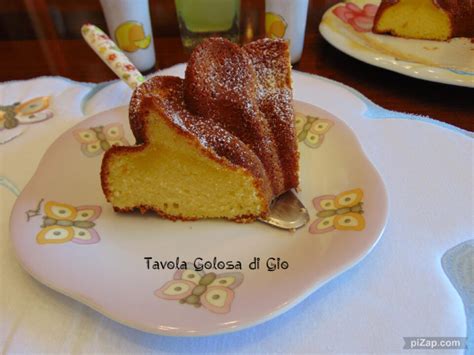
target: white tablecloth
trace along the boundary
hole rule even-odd
[[[319,106],[347,122],[357,135],[370,159],[382,175],[389,193],[390,204],[389,221],[381,241],[361,263],[317,291],[290,311],[261,325],[231,334],[198,338],[174,338],[147,334],[116,323],[83,305],[51,290],[32,279],[19,265],[14,256],[8,233],[8,218],[17,194],[29,180],[46,148],[65,130],[86,116],[126,103],[131,92],[121,81],[99,86],[72,82],[62,78],[41,78],[25,81],[0,84],[0,106],[38,96],[51,96],[50,108],[55,116],[45,121],[31,124],[22,135],[0,146],[0,348],[3,353],[45,352],[50,353],[141,353],[145,352],[168,353],[173,352],[196,353],[329,353],[344,352],[405,353],[403,337],[426,336],[467,336],[466,316],[461,298],[442,268],[441,259],[447,250],[473,237],[473,141],[468,132],[423,118],[389,112],[373,104],[356,92],[336,83],[320,77],[294,72],[295,98]],[[179,65],[161,72],[168,75],[182,75],[185,65]],[[468,265],[474,265],[474,255],[464,248]],[[472,287],[461,277],[461,287]],[[471,297],[464,294],[465,303],[473,302]],[[449,353],[463,353],[459,350]]]

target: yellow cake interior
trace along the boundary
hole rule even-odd
[[[109,172],[114,172],[106,178],[110,191],[110,202],[119,209],[130,209],[136,206],[147,205],[168,215],[178,215],[186,219],[207,218],[233,218],[240,216],[261,214],[264,206],[255,186],[255,178],[245,169],[216,161],[202,152],[194,141],[180,134],[156,113],[152,111],[147,118],[148,123],[146,135],[150,143],[141,151],[111,155],[107,163]]]
[[[451,26],[449,16],[441,9],[435,5],[432,0],[400,0],[398,3],[385,9],[375,26],[377,32],[389,32],[394,35],[409,38],[418,38],[438,40],[447,40],[451,35]]]

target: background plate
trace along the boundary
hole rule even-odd
[[[351,16],[356,16],[356,22],[346,23],[335,14],[334,10],[344,6],[356,9],[354,5],[362,10],[367,5],[378,5],[381,1],[359,0],[354,0],[337,4],[326,11],[319,26],[320,32],[325,39],[339,50],[357,59],[372,65],[420,79],[459,86],[474,87],[474,45],[469,38],[455,38],[449,41],[435,41],[408,39],[385,35],[374,34],[367,28],[358,27],[353,23],[359,23],[370,28],[374,17],[364,13],[358,14],[354,12]]]

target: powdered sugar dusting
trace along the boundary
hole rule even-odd
[[[288,46],[286,42],[266,39],[257,41],[241,48],[223,39],[214,38],[205,42],[194,51],[187,68],[185,80],[174,77],[154,77],[143,84],[134,92],[130,106],[130,123],[139,143],[143,138],[144,117],[148,111],[155,110],[159,112],[160,116],[168,120],[185,135],[199,141],[200,145],[219,157],[223,157],[235,165],[244,167],[264,181],[270,180],[274,196],[298,185],[298,156],[293,118],[291,80]]]

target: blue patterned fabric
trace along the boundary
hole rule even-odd
[[[467,323],[467,347],[465,351],[465,355],[470,355],[474,354],[474,239],[471,239],[460,244],[448,250],[443,256],[441,260],[442,266],[449,279],[459,294],[464,304]]]
[[[474,73],[461,70],[452,69],[448,69],[448,70],[457,74],[465,75],[469,75],[474,76]]]
[[[2,176],[0,176],[0,186],[2,186],[6,188],[16,196],[18,196],[20,193],[19,187],[18,189],[15,184],[7,178]]]

